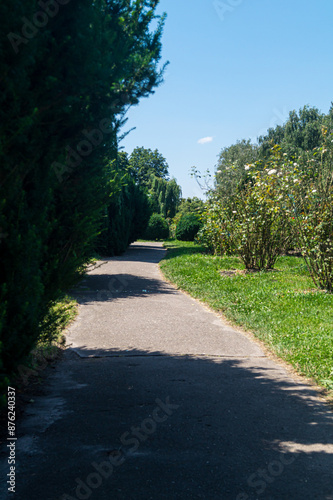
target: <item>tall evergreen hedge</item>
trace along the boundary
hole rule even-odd
[[[161,81],[163,71],[158,68],[160,57],[163,19],[159,19],[155,31],[150,30],[158,1],[129,2],[125,0],[72,0],[68,2],[25,0],[18,1],[2,0],[0,4],[0,226],[0,341],[1,375],[12,373],[36,342],[40,333],[40,325],[51,303],[65,290],[73,284],[91,252],[110,198],[110,161],[117,156],[117,136],[125,109],[152,93]],[[135,187],[127,187],[108,207],[111,225],[117,209],[110,205],[119,203],[121,198],[134,195]],[[114,237],[117,242],[116,230],[113,226]]]

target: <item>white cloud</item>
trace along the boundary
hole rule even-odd
[[[213,141],[213,137],[206,137],[202,138],[198,140],[198,144],[204,144],[209,143]]]

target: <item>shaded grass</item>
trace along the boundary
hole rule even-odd
[[[19,366],[18,375],[26,386],[30,377],[35,376],[42,371],[51,363],[60,357],[66,343],[65,330],[74,320],[78,313],[78,305],[76,301],[69,296],[66,295],[51,304],[47,315],[41,325],[41,334],[37,343],[25,360],[24,364]],[[19,379],[16,381],[19,383]]]
[[[283,359],[289,362],[302,374],[313,379],[333,394],[333,295],[315,289],[303,259],[298,257],[283,256],[278,259],[274,271],[242,274],[244,267],[237,257],[220,257],[203,254],[204,248],[194,243],[172,241],[164,243],[168,252],[160,267],[166,277],[180,288],[206,303],[215,310],[220,312],[232,322],[251,331],[275,353]],[[220,274],[224,270],[240,270],[231,276]]]
[[[41,335],[38,344],[46,344],[54,342],[61,342],[61,337],[63,332],[67,327],[75,318],[77,314],[77,302],[72,298],[66,295],[65,294],[62,298],[56,301],[51,304],[47,315],[41,325]]]
[[[6,394],[7,390],[7,386],[12,385],[18,388],[18,395],[23,394],[29,390],[30,385],[35,385],[40,383],[42,373],[48,365],[59,359],[63,351],[66,341],[64,333],[66,329],[74,320],[78,313],[78,305],[75,299],[65,295],[50,305],[48,313],[41,324],[41,334],[35,346],[13,373],[6,376],[3,385],[0,390],[0,423],[4,418],[7,401]]]

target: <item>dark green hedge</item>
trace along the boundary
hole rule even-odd
[[[200,218],[194,214],[184,214],[180,219],[177,225],[176,230],[176,239],[183,241],[193,241],[201,226]]]
[[[135,226],[140,227],[136,206],[141,204],[141,193],[133,183],[116,182],[109,168],[110,161],[117,157],[117,137],[124,111],[142,97],[148,96],[161,81],[161,71],[157,68],[160,57],[163,19],[156,25],[155,36],[149,29],[158,1],[129,2],[125,0],[72,0],[63,5],[54,2],[60,8],[55,15],[43,14],[47,24],[39,28],[36,13],[43,11],[37,0],[2,0],[0,4],[0,310],[0,369],[2,378],[13,372],[35,344],[41,332],[40,326],[52,302],[76,282],[81,271],[95,248],[103,217],[108,219],[107,253],[119,253],[135,235]]]
[[[149,240],[163,240],[169,238],[169,226],[166,220],[162,215],[158,214],[152,214],[149,220],[147,229],[145,234],[145,238]]]

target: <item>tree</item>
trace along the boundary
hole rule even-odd
[[[148,191],[151,209],[152,211],[160,214],[166,218],[173,218],[177,211],[180,202],[181,190],[175,179],[168,180],[152,175],[150,179],[150,189]]]
[[[142,147],[136,147],[133,151],[129,158],[129,170],[136,183],[146,189],[149,196],[151,212],[160,214],[166,218],[173,218],[175,215],[180,202],[181,190],[175,179],[169,179],[168,165],[164,157],[157,150],[146,149]]]
[[[180,215],[188,214],[192,214],[201,215],[205,207],[205,205],[203,201],[197,197],[189,197],[187,198],[183,198],[181,199],[177,214],[182,214]]]
[[[246,172],[245,168],[247,164],[251,164],[255,163],[258,157],[258,147],[256,144],[252,144],[250,140],[243,139],[228,147],[223,148],[220,153],[218,160],[216,173],[215,188],[217,193],[220,198],[227,198],[231,196],[238,185],[246,176]]]
[[[101,219],[101,232],[96,245],[96,249],[99,254],[110,256],[119,255],[125,251],[129,244],[139,238],[144,236],[151,213],[148,195],[144,188],[136,183],[129,172],[129,168],[128,155],[124,152],[119,152],[116,160],[111,161],[109,168],[108,199],[106,203],[104,212]]]
[[[158,178],[168,180],[169,175],[168,170],[168,165],[164,157],[160,154],[158,150],[145,149],[144,147],[136,147],[130,156],[129,161],[131,172],[136,182],[142,185],[151,186],[151,176],[153,175]]]
[[[266,159],[270,156],[271,147],[275,145],[280,145],[284,152],[290,158],[301,155],[304,151],[311,151],[315,148],[321,146],[323,142],[322,139],[321,128],[325,121],[325,115],[314,107],[305,106],[297,112],[294,110],[290,112],[288,121],[283,125],[268,129],[266,136],[259,137],[260,153],[261,157]]]

